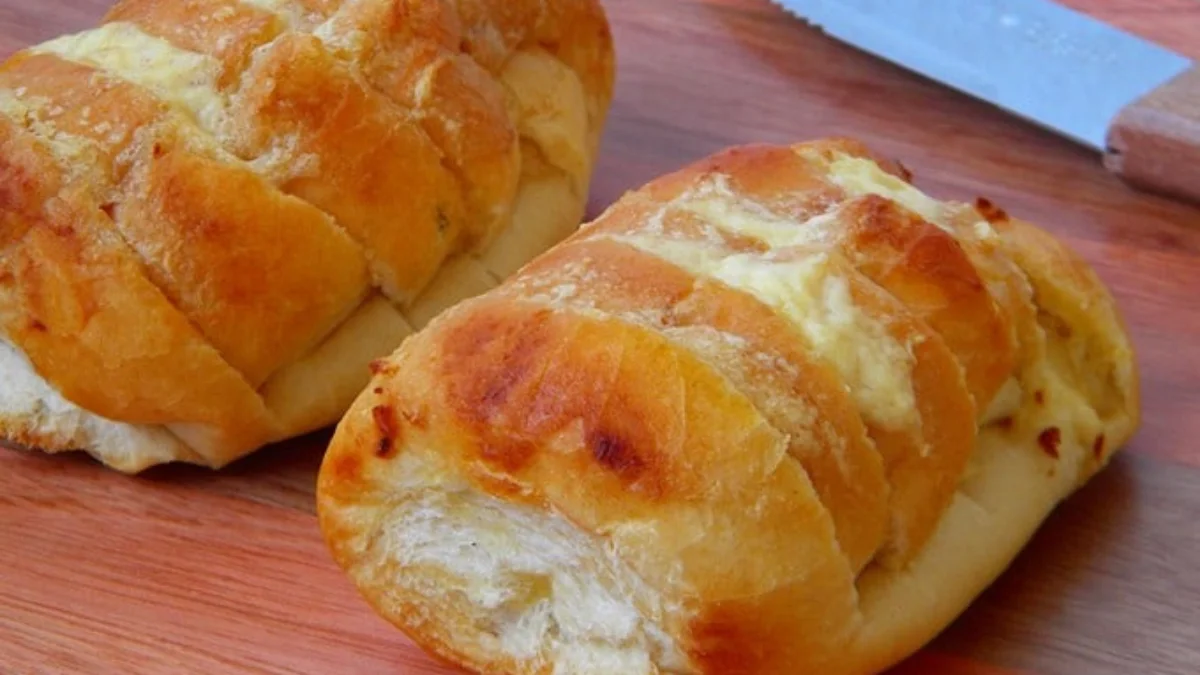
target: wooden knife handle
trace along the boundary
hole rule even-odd
[[[1194,66],[1130,105],[1120,112],[1110,127],[1104,161],[1106,167],[1133,185],[1149,191],[1200,202],[1200,66]]]

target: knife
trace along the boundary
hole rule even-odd
[[[1148,191],[1200,202],[1200,70],[1192,60],[1050,0],[773,0],[789,12],[839,40],[1008,111],[1100,153],[1104,166],[1130,184]]]

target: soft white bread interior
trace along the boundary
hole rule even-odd
[[[1089,480],[1134,433],[1140,420],[1138,380],[1130,340],[1108,292],[1088,265],[1051,235],[990,205],[938,201],[916,189],[903,169],[847,139],[784,146],[750,146],[724,151],[632,192],[494,290],[451,308],[375,366],[376,375],[337,428],[317,481],[320,522],[332,554],[374,609],[428,650],[476,672],[573,675],[877,673],[917,650],[951,622],[1012,560],[1056,505]]]
[[[580,225],[614,82],[613,43],[597,0],[428,0],[121,0],[96,28],[25,49],[0,64],[0,377],[0,442],[52,452],[84,450],[122,472],[178,460],[218,468],[263,446],[335,423],[370,378],[369,365],[450,305],[487,290]]]

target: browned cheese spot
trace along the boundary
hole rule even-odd
[[[396,368],[385,359],[377,359],[370,362],[369,367],[370,373],[377,376],[380,375],[385,375],[390,376],[396,374]]]
[[[616,435],[603,431],[594,431],[588,435],[587,443],[596,461],[601,465],[616,473],[628,481],[636,480],[646,467],[645,463],[634,451],[628,442]]]
[[[1039,445],[1046,454],[1055,459],[1059,458],[1059,447],[1061,443],[1061,432],[1059,428],[1051,426],[1039,433],[1038,440]]]
[[[988,222],[993,224],[1007,221],[1009,217],[1005,211],[985,198],[979,197],[976,201],[975,207]]]
[[[390,406],[382,405],[372,408],[372,415],[376,426],[380,434],[379,443],[376,452],[377,457],[390,458],[394,449],[395,438],[399,430],[394,412]]]
[[[1034,393],[1034,398],[1035,402],[1039,405],[1043,405],[1045,401],[1045,395],[1043,390],[1036,390]]]
[[[1101,459],[1104,453],[1106,440],[1105,435],[1102,433],[1095,438],[1092,448],[1094,455],[1097,460]]]

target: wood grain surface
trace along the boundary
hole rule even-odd
[[[1145,424],[1114,464],[1055,513],[1008,572],[930,647],[896,669],[894,675],[1126,675],[1200,674],[1200,372],[1200,208],[1139,193],[1103,169],[1098,156],[1000,112],[843,46],[790,19],[764,0],[606,0],[619,52],[619,86],[591,201],[592,216],[623,191],[727,145],[758,141],[785,142],[833,134],[854,135],[910,166],[920,186],[941,197],[987,196],[1011,212],[1048,227],[1088,258],[1112,288],[1132,328],[1144,384]],[[105,471],[84,458],[31,456],[0,449],[0,673],[397,673],[411,675],[456,672],[431,661],[368,610],[326,555],[311,511],[314,476],[327,435],[323,433],[266,450],[220,474],[174,467],[131,479]],[[1072,5],[1194,57],[1200,57],[1200,3],[1195,0],[1070,0]],[[107,0],[4,0],[0,5],[0,54],[93,23],[107,7]]]

